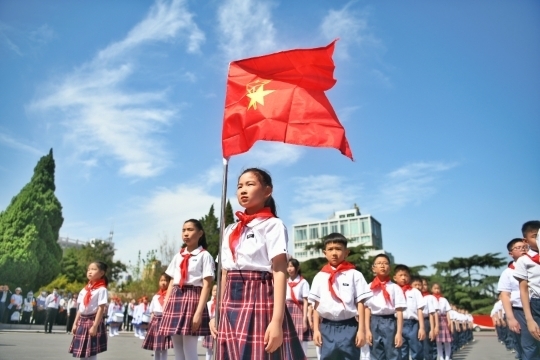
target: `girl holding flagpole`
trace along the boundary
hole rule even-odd
[[[167,360],[168,351],[167,350],[173,347],[171,339],[169,336],[161,336],[158,332],[161,323],[164,303],[168,287],[171,280],[171,277],[165,273],[162,273],[159,280],[159,290],[153,297],[149,307],[149,310],[152,316],[145,339],[144,340],[142,346],[145,349],[154,351],[154,360]]]
[[[165,273],[173,278],[169,284],[165,300],[162,321],[158,332],[159,336],[171,336],[175,352],[175,360],[198,360],[197,350],[198,337],[210,335],[209,322],[209,315],[206,302],[209,296],[215,274],[214,267],[214,261],[210,253],[206,251],[207,244],[205,234],[202,225],[199,220],[191,219],[183,223],[182,236],[185,246],[175,255]]]
[[[222,265],[220,297],[219,328],[216,328],[215,319],[211,320],[212,333],[217,339],[215,352],[217,360],[258,359],[306,359],[305,355],[291,317],[285,305],[287,281],[287,231],[283,223],[276,215],[276,207],[272,195],[273,186],[271,176],[261,169],[251,168],[244,171],[238,179],[237,190],[238,201],[245,211],[235,213],[240,221],[227,227],[223,238],[220,259]]]
[[[107,307],[108,299],[108,279],[106,275],[107,265],[102,262],[93,262],[88,266],[87,275],[89,282],[79,293],[77,301],[79,305],[72,330],[74,335],[69,350],[73,357],[84,358],[90,360],[97,360],[97,354],[107,350],[107,337],[104,316]]]

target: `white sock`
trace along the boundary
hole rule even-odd
[[[156,350],[155,353],[154,360],[167,360],[167,356],[168,354],[167,350]]]
[[[212,360],[213,358],[213,350],[211,349],[206,349],[206,360]]]
[[[442,343],[438,342],[436,342],[437,352],[437,359],[442,360],[444,360],[443,351],[443,347]]]
[[[444,343],[445,351],[445,360],[450,360],[451,350],[451,343]]]
[[[175,360],[185,360],[183,349],[183,336],[181,335],[175,335],[171,336],[171,340],[172,339],[175,356]]]
[[[320,347],[316,346],[316,351],[317,359],[320,360],[321,356],[321,351]]]

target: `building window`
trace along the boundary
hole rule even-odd
[[[359,224],[359,220],[357,219],[351,219],[350,222],[350,235],[356,235],[360,234]]]
[[[309,231],[310,239],[318,239],[319,237],[318,229],[318,225],[314,225],[316,226],[311,226],[309,227]]]
[[[347,214],[347,217],[353,217],[356,215],[354,213],[351,213]]]
[[[302,227],[297,227],[295,231],[295,240],[297,241],[306,240],[307,238],[307,231],[306,226],[300,226]]]
[[[348,235],[349,237],[349,226],[348,221],[341,221],[340,224],[340,230],[341,234],[347,237]]]
[[[330,225],[331,229],[331,233],[337,233],[338,231],[338,223],[337,221],[335,222],[331,222]]]
[[[321,233],[322,237],[324,237],[328,235],[329,234],[328,231],[328,224],[322,224],[321,227]]]
[[[345,215],[339,215],[339,218],[345,218]]]
[[[364,234],[370,234],[369,227],[368,219],[362,219],[361,222],[361,233]]]
[[[361,236],[361,243],[363,244],[372,245],[374,244],[370,244],[371,242],[371,236],[367,235],[369,236]]]

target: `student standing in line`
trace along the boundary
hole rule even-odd
[[[168,350],[173,347],[173,345],[170,337],[160,335],[158,331],[161,323],[164,303],[168,287],[172,277],[163,272],[160,277],[158,285],[159,289],[157,293],[153,297],[150,303],[149,310],[151,314],[151,320],[144,340],[142,346],[143,349],[154,351],[154,360],[167,360]]]
[[[297,259],[291,258],[288,262],[287,270],[289,277],[287,282],[286,301],[286,305],[288,310],[291,315],[298,337],[302,339],[302,345],[305,353],[307,350],[307,340],[303,339],[305,333],[309,333],[309,328],[307,315],[308,309],[309,283],[301,275],[300,268],[300,264]]]
[[[451,321],[449,318],[449,312],[451,309],[450,305],[447,299],[441,295],[441,288],[439,284],[433,282],[432,287],[432,294],[437,300],[438,305],[439,309],[439,332],[436,341],[437,351],[437,355],[440,360],[450,360],[451,352],[452,337],[450,332]]]
[[[107,289],[108,283],[108,279],[106,275],[107,269],[107,264],[97,261],[92,263],[88,266],[87,275],[89,282],[79,293],[77,301],[79,305],[72,331],[74,335],[69,350],[73,357],[82,358],[88,360],[97,360],[97,354],[107,350],[107,337],[104,316],[107,306],[108,293]]]

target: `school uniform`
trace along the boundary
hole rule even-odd
[[[137,337],[141,337],[142,333],[141,325],[142,323],[142,315],[144,311],[144,305],[141,301],[141,303],[134,306],[132,323],[134,327],[134,336]]]
[[[358,321],[356,317],[358,313],[357,304],[370,298],[373,294],[369,288],[362,273],[353,268],[336,273],[332,286],[332,291],[329,287],[330,273],[322,271],[315,275],[309,295],[309,300],[319,303],[316,309],[321,319],[320,330],[322,339],[321,354],[321,359],[326,360],[335,359],[358,360],[360,356],[360,349],[355,345],[358,328]]]
[[[106,287],[100,287],[96,289],[90,290],[91,297],[87,305],[84,304],[85,297],[88,291],[85,286],[79,293],[77,301],[79,316],[78,324],[76,324],[76,330],[69,349],[69,353],[73,354],[73,357],[81,358],[85,358],[96,355],[107,350],[107,336],[105,323],[103,317],[97,328],[97,334],[93,338],[89,333],[90,329],[94,324],[97,312],[99,307],[108,303],[108,292]]]
[[[133,318],[133,314],[135,306],[135,305],[130,302],[127,306],[127,318],[126,331],[128,326],[129,326],[129,331],[133,331],[133,322],[132,324]]]
[[[24,300],[23,299],[22,312],[22,316],[21,323],[24,324],[30,324],[30,318],[32,314],[35,302],[34,298],[33,297],[30,292]]]
[[[202,346],[207,349],[208,349],[207,354],[212,353],[213,351],[213,337],[210,335],[203,337]],[[213,299],[207,302],[207,310],[208,308],[210,318],[214,318],[215,316],[215,300]]]
[[[48,295],[45,302],[46,315],[45,320],[45,333],[51,333],[53,325],[56,319],[58,312],[60,300],[61,298],[59,294],[51,293],[53,294]]]
[[[451,343],[452,339],[449,328],[449,322],[448,324],[447,314],[451,309],[450,305],[447,300],[447,299],[441,296],[437,300],[439,310],[438,314],[439,318],[439,332],[437,336],[436,343]]]
[[[407,305],[407,301],[401,287],[389,280],[385,286],[390,298],[386,299],[382,290],[378,288],[372,290],[374,295],[364,304],[369,308],[371,313],[370,324],[370,329],[373,339],[370,349],[370,355],[372,360],[401,360],[401,350],[395,347],[395,338],[397,331],[396,309],[405,309]],[[370,283],[370,289],[373,283]]]
[[[297,276],[294,280],[289,278],[287,281],[286,294],[286,305],[294,324],[299,339],[303,341],[311,341],[312,339],[311,333],[309,329],[304,329],[304,319],[303,315],[304,307],[304,299],[307,299],[309,295],[309,284],[303,277]]]
[[[530,256],[525,255],[520,257],[514,264],[513,276],[517,279],[520,279],[528,281],[529,296],[531,312],[534,319],[537,324],[540,324],[540,266],[532,260]],[[524,312],[518,310],[513,313],[520,324],[521,329],[522,347],[524,355],[529,354],[536,356],[536,358],[540,359],[540,343],[534,339],[530,339],[531,335],[527,330]],[[521,325],[521,321],[525,321],[525,325]],[[534,341],[534,347],[530,344]],[[537,254],[534,251],[533,256]]]
[[[35,313],[34,316],[36,318],[35,323],[38,325],[43,325],[45,322],[46,313],[45,304],[47,296],[40,295],[37,299],[36,297],[36,302],[37,308]]]
[[[423,309],[423,317],[424,325],[426,336],[422,344],[424,356],[424,360],[432,360],[436,355],[436,342],[429,339],[429,335],[431,328],[430,319],[429,317],[431,313],[434,316],[438,316],[438,311],[439,311],[437,299],[432,295],[428,293],[423,293],[426,305]]]
[[[214,261],[210,253],[204,250],[201,246],[189,253],[185,248],[176,254],[166,270],[167,275],[171,276],[173,280],[173,287],[167,303],[163,311],[163,317],[159,331],[161,335],[166,336],[178,335],[197,336],[203,336],[210,335],[209,322],[210,318],[206,306],[203,310],[201,326],[193,333],[191,329],[193,317],[197,308],[200,299],[204,278],[209,277],[214,278],[215,274],[214,269]],[[187,277],[182,280],[181,273],[181,264],[186,258],[188,262],[187,269]]]
[[[153,297],[149,307],[149,311],[152,316],[152,318],[149,324],[147,333],[143,342],[142,347],[143,349],[157,351],[161,351],[173,348],[173,345],[170,336],[165,336],[159,333],[159,329],[161,325],[162,321],[163,307],[163,299],[160,300],[160,295],[156,294]]]
[[[419,322],[424,320],[418,318],[418,310],[423,310],[426,305],[426,301],[419,290],[415,288],[410,288],[404,293],[407,304],[403,312],[403,329],[402,334],[403,340],[403,344],[400,350],[402,359],[409,359],[409,352],[412,360],[422,360],[424,356],[423,353],[422,343],[418,340]]]
[[[78,306],[76,299],[73,299],[73,296],[72,298],[68,300],[68,306],[67,304],[68,312],[68,318],[66,328],[66,330],[69,334],[72,330]]]
[[[283,345],[270,355],[265,351],[264,336],[267,327],[272,317],[274,301],[273,288],[272,259],[279,255],[287,253],[287,231],[282,221],[274,217],[269,218],[259,217],[250,221],[242,228],[243,222],[238,222],[227,227],[223,238],[221,256],[222,268],[227,271],[224,294],[220,313],[218,335],[216,343],[216,359],[221,360],[258,360],[279,358],[284,359],[306,359],[289,311],[285,308],[282,328],[283,334]],[[233,244],[233,250],[229,244],[231,234],[238,225],[241,232],[237,243]]]

